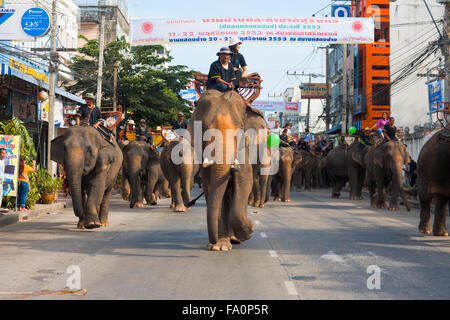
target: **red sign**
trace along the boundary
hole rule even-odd
[[[297,112],[299,111],[298,108],[298,104],[296,101],[295,103],[291,102],[286,102],[285,105],[286,111],[293,111]]]

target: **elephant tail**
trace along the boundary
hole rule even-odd
[[[188,203],[186,207],[191,207],[195,205],[196,201],[200,199],[204,194],[204,192],[202,192],[199,196]]]

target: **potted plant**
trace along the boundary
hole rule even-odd
[[[50,174],[48,173],[46,169],[41,168],[36,171],[36,184],[38,189],[41,193],[41,197],[42,203],[46,204],[50,204],[54,202],[55,198],[55,194],[57,190],[61,188],[63,183],[63,179],[61,177],[57,178],[52,178]]]

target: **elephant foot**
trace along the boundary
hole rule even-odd
[[[291,202],[291,200],[289,199],[284,199],[283,202]]]
[[[297,187],[296,192],[302,192],[302,188],[298,188]]]
[[[399,211],[399,206],[397,205],[389,205],[388,210],[391,211]]]
[[[338,194],[332,194],[332,198],[335,199],[339,199],[340,195]]]
[[[175,207],[174,203],[171,203],[170,208],[172,209],[176,208]]]
[[[234,235],[230,237],[230,240],[231,244],[241,244],[241,241],[238,239],[237,239]]]
[[[251,220],[247,218],[246,221],[245,221],[237,226],[233,226],[233,230],[234,234],[240,241],[244,241],[249,240],[252,236],[254,230],[254,226]]]
[[[420,233],[425,234],[430,234],[432,230],[432,229],[429,223],[420,223],[418,228]]]
[[[84,222],[80,219],[77,225],[77,229],[79,229],[84,230],[85,228]]]
[[[383,202],[377,202],[376,205],[376,207],[380,209],[384,209],[386,208],[386,204]]]
[[[210,251],[231,251],[232,249],[232,245],[229,238],[221,238],[216,242],[218,243],[213,244],[209,243],[206,248]]]
[[[281,198],[279,197],[275,197],[274,200],[275,201],[281,202]]]
[[[352,195],[348,198],[351,200],[363,200],[362,196],[354,195]]]
[[[259,208],[262,208],[260,209],[264,208],[264,203],[261,203],[259,206]]]
[[[138,208],[143,208],[144,206],[144,204],[142,203],[137,203],[135,206]]]
[[[92,222],[87,222],[89,223],[85,224],[85,228],[87,229],[91,229],[100,228],[101,226],[101,224],[97,222],[91,221]]]
[[[305,191],[307,192],[311,192],[312,191],[311,188],[306,188]]]
[[[448,230],[443,226],[434,226],[433,229],[433,235],[436,236],[448,236]]]
[[[102,222],[101,225],[101,227],[109,227],[109,222]]]
[[[129,201],[130,199],[129,195],[122,195],[122,199],[126,201]]]
[[[186,212],[186,207],[182,204],[175,206],[173,211],[176,212]]]

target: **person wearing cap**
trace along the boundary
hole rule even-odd
[[[81,106],[78,111],[76,121],[77,126],[92,126],[97,129],[99,125],[103,121],[101,112],[99,108],[94,104],[95,97],[92,93],[88,93],[83,96],[87,104]]]
[[[233,82],[236,78],[233,65],[230,62],[230,57],[232,53],[227,47],[223,47],[217,54],[220,58],[211,64],[208,76],[207,86],[207,90],[212,89],[218,90],[224,92],[230,90],[234,88],[234,84]]]
[[[127,123],[122,135],[122,140],[133,141],[137,140],[137,135],[135,129],[135,124],[134,120],[130,119],[127,122]]]
[[[240,78],[246,78],[248,74],[248,71],[247,64],[244,57],[239,51],[240,47],[243,43],[236,37],[232,37],[229,42],[229,48],[232,53],[230,60],[231,64],[233,65],[236,76],[236,79],[234,83],[236,90],[239,86],[240,80]]]
[[[139,126],[136,129],[136,136],[138,141],[145,141],[150,144],[153,145],[153,138],[152,134],[148,131],[148,127],[146,125],[146,121],[145,119],[141,119],[139,122]]]
[[[181,129],[187,129],[187,124],[184,120],[184,116],[183,112],[179,112],[177,116],[177,120],[173,125],[172,129],[174,130]]]

